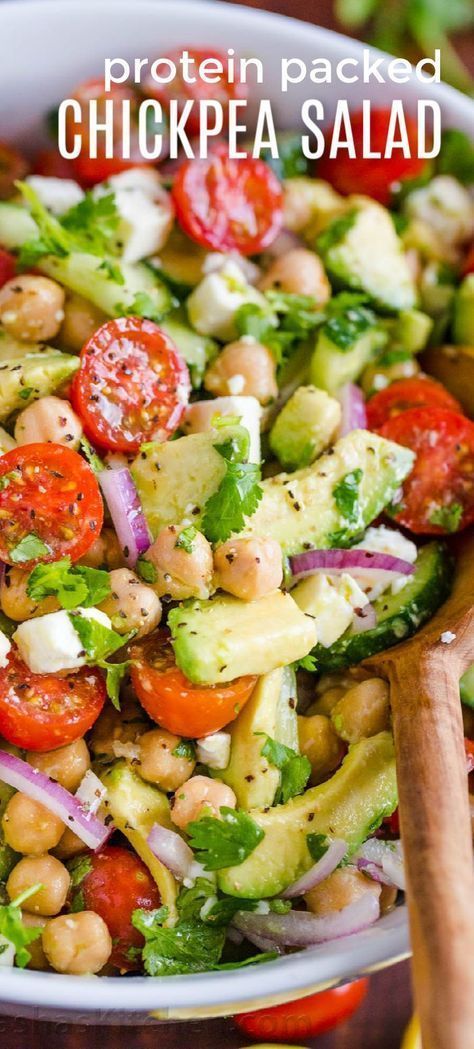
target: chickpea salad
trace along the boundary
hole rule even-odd
[[[229,158],[225,137],[202,159],[146,164],[135,159],[86,155],[65,162],[52,148],[29,160],[4,142],[0,153],[0,965],[77,974],[168,976],[249,965],[363,930],[395,905],[405,885],[388,685],[365,670],[364,659],[407,638],[427,621],[448,596],[454,571],[449,537],[474,523],[474,150],[463,132],[446,130],[436,162],[416,160],[416,125],[409,122],[413,158],[371,161],[357,158],[309,164],[296,131],[281,133],[278,156]],[[471,669],[461,681],[468,774],[474,769],[474,674]],[[100,81],[89,81],[72,92],[80,104],[108,99]],[[374,139],[386,137],[389,113],[372,113]]]

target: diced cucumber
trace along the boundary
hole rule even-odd
[[[380,328],[374,328],[361,335],[349,349],[343,350],[331,341],[327,334],[322,329],[318,334],[315,349],[311,360],[310,371],[310,377],[313,384],[334,395],[345,383],[355,381],[367,365],[385,345],[387,341],[387,334]]]
[[[173,341],[189,367],[192,384],[195,389],[201,386],[205,370],[209,364],[218,353],[218,344],[209,337],[201,335],[194,331],[188,323],[183,308],[170,313],[161,325]]]

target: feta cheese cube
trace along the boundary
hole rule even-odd
[[[6,667],[8,662],[7,657],[9,652],[11,648],[11,644],[7,636],[0,630],[0,668]]]
[[[383,526],[368,528],[363,539],[353,548],[368,550],[375,553],[381,553],[396,557],[412,563],[416,561],[418,553],[416,544],[397,531],[382,525]],[[401,575],[394,575],[392,579],[388,578],[374,584],[374,573],[357,570],[357,579],[361,587],[367,591],[369,600],[373,601],[390,587],[393,594],[397,594],[406,585],[409,577]]]
[[[230,758],[231,737],[229,733],[220,731],[197,740],[197,753],[198,761],[212,769],[221,770],[227,768]]]
[[[314,618],[317,632],[317,641],[325,647],[330,647],[346,630],[352,622],[355,608],[363,608],[368,602],[367,596],[352,577],[345,573],[338,577],[331,577],[323,573],[316,573],[299,582],[291,592],[292,597],[304,613]]]
[[[437,175],[427,186],[414,191],[408,197],[405,204],[405,210],[409,217],[423,222],[435,232],[447,247],[456,247],[469,240],[474,234],[474,204],[468,190],[451,175]]]
[[[240,267],[232,260],[228,260],[219,270],[206,275],[193,291],[187,301],[189,319],[194,328],[202,335],[214,336],[224,341],[229,341],[235,338],[237,334],[234,325],[235,313],[240,306],[250,302],[267,307],[266,300],[259,291],[247,283]]]
[[[13,967],[15,960],[15,947],[7,938],[0,934],[0,967]]]
[[[172,228],[174,217],[174,210],[170,196],[161,183],[160,177],[155,170],[144,168],[132,168],[127,171],[117,174],[95,188],[94,192],[96,196],[112,191],[115,197],[115,203],[121,219],[118,235],[118,239],[123,245],[121,254],[124,263],[134,263],[156,254],[164,245]]]
[[[55,673],[60,671],[77,669],[87,664],[87,658],[78,635],[74,628],[67,611],[61,610],[24,622],[18,627],[13,636],[21,657],[32,672],[40,674]],[[111,621],[107,615],[95,608],[79,608],[73,611],[85,618],[92,619],[111,630]]]
[[[250,439],[249,461],[256,463],[261,462],[260,427],[262,409],[257,399],[252,396],[229,396],[227,397],[220,397],[210,400],[193,402],[187,408],[182,427],[186,434],[208,431],[212,429],[212,420],[216,415],[238,417],[241,425],[247,429]]]
[[[25,181],[30,185],[44,206],[55,215],[60,215],[78,204],[84,197],[84,193],[78,183],[70,179],[32,175],[27,177]]]

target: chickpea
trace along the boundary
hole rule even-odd
[[[263,291],[276,288],[288,293],[303,295],[313,297],[319,305],[325,304],[331,296],[331,288],[322,263],[318,255],[314,252],[304,248],[297,248],[289,251],[275,260],[261,279],[258,287]]]
[[[233,790],[223,783],[204,776],[195,776],[187,781],[174,795],[171,801],[171,818],[178,827],[184,830],[190,822],[199,818],[205,810],[209,809],[212,815],[219,818],[221,806],[236,808],[237,800]]]
[[[161,619],[161,603],[157,595],[152,588],[141,581],[136,574],[127,568],[120,568],[112,571],[109,578],[112,593],[97,607],[110,617],[114,629],[120,634],[125,634],[133,630],[137,632],[135,637],[141,637],[147,635],[157,627]]]
[[[57,846],[53,851],[54,855],[60,860],[65,862],[82,853],[87,851],[87,847],[83,841],[67,826]]]
[[[265,346],[257,341],[241,339],[227,344],[205,373],[204,385],[207,390],[217,396],[225,396],[235,394],[256,397],[263,406],[275,400],[278,394],[278,388],[276,380],[276,363],[272,352]],[[235,388],[238,382],[239,388]]]
[[[118,748],[132,748],[132,753],[136,752],[135,756],[139,758],[139,751],[137,745],[139,739],[147,730],[149,723],[141,706],[136,699],[125,697],[121,705],[121,711],[117,711],[111,704],[107,704],[93,727],[89,742],[92,751],[95,756],[107,756],[112,758],[119,756]]]
[[[201,532],[197,531],[190,543],[190,551],[180,544],[180,534],[186,526],[182,524],[168,526],[162,529],[153,543],[144,556],[155,567],[157,578],[153,585],[155,591],[160,597],[166,595],[177,600],[193,597],[205,599],[209,597],[212,586],[213,565],[212,550],[210,544]]]
[[[48,854],[35,857],[26,857],[20,860],[10,873],[6,886],[9,897],[12,900],[34,885],[40,883],[42,888],[24,902],[23,909],[29,912],[49,917],[57,914],[65,905],[70,885],[70,876],[65,866],[56,858]]]
[[[365,893],[370,892],[378,899],[381,892],[381,886],[370,879],[353,867],[347,866],[335,870],[330,876],[317,885],[305,895],[304,899],[309,910],[313,913],[322,917],[340,910],[362,897]]]
[[[141,736],[139,743],[140,757],[137,769],[143,779],[156,784],[164,791],[174,791],[190,778],[194,770],[196,762],[185,757],[176,756],[173,752],[181,741],[180,737],[162,729],[157,728],[150,731]]]
[[[27,967],[32,970],[39,971],[49,970],[50,966],[44,952],[42,942],[42,936],[36,940],[31,942],[27,948],[31,956],[30,960]],[[40,928],[44,930],[50,920],[43,917],[22,912],[22,924],[27,928]]]
[[[105,569],[111,571],[123,567],[125,563],[123,552],[120,546],[118,539],[114,530],[109,528],[104,528],[100,536],[96,539],[83,557],[79,560],[79,564],[98,569]]]
[[[298,716],[298,728],[299,742],[301,751],[309,760],[312,768],[311,783],[316,784],[321,782],[338,767],[342,759],[343,753],[343,747],[328,717],[317,714],[309,717]]]
[[[339,685],[329,689],[318,697],[305,712],[307,716],[319,715],[324,716],[329,716],[332,710],[338,701],[346,693],[347,689]]]
[[[58,335],[58,341],[61,346],[78,353],[94,333],[107,319],[106,315],[97,307],[86,299],[76,293],[68,293],[64,306],[64,317]]]
[[[89,752],[84,739],[80,739],[56,750],[41,753],[31,752],[27,755],[27,760],[30,765],[51,778],[70,792],[75,793],[91,764]]]
[[[65,293],[60,285],[46,277],[29,274],[23,274],[6,282],[0,292],[0,320],[7,332],[15,338],[26,342],[45,341],[54,338],[57,334],[64,316],[64,308]]]
[[[27,586],[30,572],[16,567],[7,567],[0,584],[0,602],[1,608],[5,615],[17,622],[21,622],[56,611],[60,608],[57,599],[53,596],[48,597],[36,603],[27,595]]]
[[[284,201],[283,205],[284,211],[283,225],[287,229],[294,232],[307,232],[306,227],[310,226],[315,235],[334,218],[343,213],[346,207],[345,200],[327,183],[319,179],[292,178],[285,181],[283,185]]]
[[[68,401],[55,396],[46,396],[32,403],[18,415],[15,426],[15,438],[18,444],[22,445],[39,442],[50,442],[65,445],[77,451],[83,431],[81,421],[72,408]]]
[[[5,840],[8,845],[17,852],[29,855],[41,855],[57,845],[64,831],[64,823],[42,804],[30,798],[22,792],[16,792],[8,802],[2,820],[2,827]]]
[[[421,369],[416,357],[411,356],[406,359],[387,365],[374,363],[368,366],[364,371],[361,378],[361,385],[364,392],[368,397],[390,385],[393,382],[400,379],[410,378],[420,373]]]
[[[230,539],[217,549],[214,555],[214,564],[218,585],[226,591],[246,601],[258,599],[278,588],[283,580],[282,553],[280,544],[271,538],[257,538]]]
[[[348,743],[353,743],[363,738],[370,737],[390,727],[389,688],[387,682],[380,678],[371,678],[355,685],[340,699],[331,712],[331,720],[338,735]]]
[[[43,947],[45,954],[53,969],[61,973],[77,975],[94,974],[103,969],[109,959],[112,949],[112,941],[106,924],[98,914],[92,911],[83,911],[76,914],[62,915],[49,922],[43,934]]]

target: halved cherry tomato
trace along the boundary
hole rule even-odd
[[[474,273],[474,243],[469,250],[464,260],[462,267],[462,275],[466,276],[471,273]]]
[[[68,555],[75,562],[85,553],[100,534],[103,521],[103,505],[97,481],[90,467],[78,453],[64,446],[51,443],[37,443],[18,447],[0,456],[0,560],[26,568],[31,568],[39,562],[52,562]],[[21,549],[17,546],[28,537]]]
[[[390,419],[378,431],[381,436],[412,449],[416,454],[415,464],[404,484],[398,511],[394,507],[394,518],[399,523],[417,534],[445,534],[465,528],[474,521],[474,423],[458,413],[437,407],[412,409]]]
[[[52,149],[42,150],[36,155],[33,166],[33,173],[46,177],[51,177],[67,179],[75,179],[76,173],[73,161],[61,156],[58,150]]]
[[[146,78],[143,87],[146,94],[157,99],[162,105],[167,114],[171,98],[178,100],[178,110],[181,115],[185,103],[189,100],[194,103],[186,122],[186,135],[198,135],[200,128],[199,101],[213,100],[222,106],[225,120],[229,99],[242,99],[246,97],[246,87],[238,78],[235,83],[230,83],[224,71],[217,83],[207,84],[196,72],[201,63],[207,59],[220,60],[226,70],[227,57],[222,52],[208,49],[198,49],[184,46],[162,56],[176,64],[177,74],[169,84],[158,84],[150,77]],[[186,49],[194,63],[191,74],[196,76],[196,83],[186,83],[181,72],[180,58]]]
[[[464,742],[466,757],[466,764],[468,775],[474,771],[474,741],[465,737]]]
[[[0,199],[7,199],[15,192],[15,188],[14,184],[16,180],[24,178],[30,168],[25,158],[16,150],[5,142],[0,141]]]
[[[222,252],[235,250],[244,255],[256,254],[270,244],[282,226],[282,189],[277,177],[265,163],[258,159],[230,159],[224,148],[212,152],[207,160],[189,160],[180,166],[174,182],[172,192],[178,220],[185,233],[205,247]]]
[[[290,1042],[315,1037],[338,1026],[353,1015],[366,996],[369,984],[368,979],[364,978],[346,985],[311,995],[295,1001],[276,1006],[238,1015],[233,1018],[235,1024],[249,1037],[280,1042]]]
[[[369,430],[377,430],[389,420],[410,409],[426,407],[440,407],[462,414],[462,409],[459,403],[446,389],[443,385],[428,377],[417,377],[397,380],[371,397],[367,404],[367,421]]]
[[[14,257],[7,251],[1,248],[0,249],[0,288],[15,275],[16,266]]]
[[[383,820],[383,825],[395,836],[400,836],[400,822],[399,811],[398,806],[391,815]]]
[[[161,907],[161,895],[146,865],[133,853],[124,847],[106,846],[98,853],[91,853],[87,856],[89,869],[80,883],[75,885],[75,892],[79,891],[84,902],[84,908],[99,914],[107,925],[113,942],[113,950],[109,962],[122,970],[130,971],[142,968],[141,961],[141,948],[144,942],[143,936],[134,927],[130,920],[135,909],[152,910]]]
[[[190,383],[187,366],[170,338],[155,324],[142,318],[124,317],[104,323],[91,337],[82,349],[80,367],[74,378],[71,389],[72,404],[83,422],[87,436],[102,449],[131,453],[138,451],[141,444],[148,440],[166,440],[178,427],[189,397]]]
[[[222,685],[201,686],[192,684],[176,665],[170,639],[165,631],[158,631],[134,645],[129,653],[132,660],[131,673],[132,685],[140,702],[150,717],[168,731],[185,737],[196,738],[218,731],[235,719],[251,695],[257,680],[256,676],[244,676]]]
[[[421,174],[426,165],[426,161],[418,157],[418,140],[417,123],[413,118],[406,116],[406,125],[411,157],[405,158],[401,149],[395,150],[390,158],[384,159],[384,155],[390,118],[390,109],[372,109],[370,123],[370,142],[372,151],[381,153],[381,159],[364,158],[363,119],[362,111],[351,112],[351,124],[356,155],[353,159],[339,153],[332,160],[327,153],[332,131],[326,134],[327,151],[317,165],[317,177],[328,180],[336,190],[343,194],[363,193],[386,205],[391,201],[391,185],[405,179],[411,179]]]
[[[73,161],[75,176],[84,186],[91,186],[131,167],[144,166],[146,162],[140,152],[136,124],[136,117],[138,106],[138,96],[131,85],[112,85],[109,91],[105,90],[104,81],[100,78],[89,80],[78,86],[72,93],[72,97],[81,103],[81,121],[76,121],[71,114],[66,127],[66,139],[68,148],[72,148],[75,135],[80,134],[82,139],[81,152]],[[97,100],[97,121],[104,122],[106,110],[105,104],[108,99],[114,102],[113,118],[113,157],[105,157],[105,146],[99,134],[98,139],[97,158],[90,156],[89,117],[89,104],[91,100]],[[130,158],[124,158],[122,143],[123,120],[121,107],[123,102],[131,104]]]
[[[23,663],[16,649],[12,648],[8,654],[8,661],[0,676],[0,734],[10,743],[27,750],[42,752],[61,747],[83,737],[96,721],[105,703],[106,689],[103,676],[94,669],[83,667],[79,671],[62,676],[55,674],[35,674]]]

